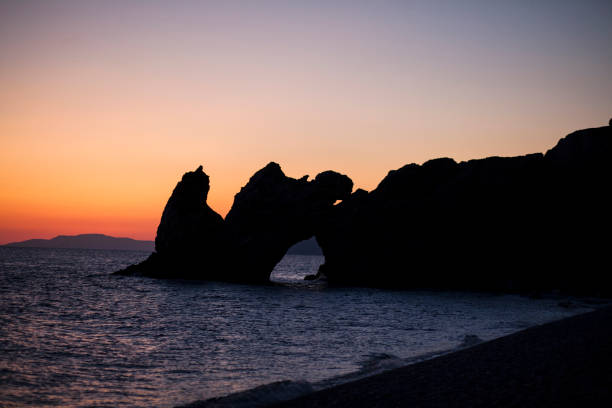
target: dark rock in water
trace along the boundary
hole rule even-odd
[[[209,189],[209,178],[200,165],[196,171],[185,173],[181,180],[176,186],[164,209],[157,231],[155,242],[156,251],[147,260],[140,264],[132,266],[120,272],[122,274],[140,274],[150,276],[170,278],[219,279],[223,270],[226,253],[228,246],[224,222],[222,217],[211,209],[206,202]]]
[[[525,195],[529,196],[537,182],[534,176],[541,164],[542,154],[511,158],[494,157],[462,163],[457,163],[450,159],[431,160],[420,166],[413,164],[392,172],[370,193],[360,192],[339,205],[331,222],[321,229],[317,237],[326,258],[326,274],[331,282],[345,283],[371,286],[434,287],[454,288],[466,283],[465,288],[488,288],[486,269],[499,268],[497,257],[507,250],[508,241],[520,234],[518,211],[533,204],[523,200]],[[482,274],[479,278],[468,281],[466,277]],[[509,268],[512,260],[508,259],[502,267]],[[528,223],[534,222],[531,216],[521,222]]]
[[[308,182],[306,177],[295,179],[285,176],[278,164],[272,162],[252,176],[250,180],[235,197],[233,205],[226,217],[226,224],[232,244],[233,258],[237,261],[236,270],[241,272],[240,281],[268,282],[270,273],[291,246],[314,235],[321,221],[331,210],[335,201],[344,199],[350,195],[353,183],[348,177],[335,172],[329,171],[317,175],[313,181]]]
[[[155,276],[206,279],[260,283],[267,282],[271,271],[291,246],[314,235],[326,259],[320,270],[331,284],[405,288],[419,288],[534,293],[556,292],[597,296],[612,296],[612,286],[608,285],[611,215],[610,185],[612,126],[600,128],[580,130],[567,136],[548,152],[515,157],[494,157],[458,163],[448,158],[430,160],[422,165],[410,164],[390,172],[372,192],[358,190],[351,194],[352,182],[348,177],[331,171],[323,172],[309,182],[307,176],[297,179],[287,177],[277,163],[271,163],[255,173],[237,195],[225,221],[207,206],[208,178],[201,169],[186,174],[175,189],[164,211],[156,239],[156,252],[142,264],[127,268],[123,273]]]
[[[320,280],[327,281],[327,278],[324,272],[324,269],[326,268],[319,268],[318,272],[315,274],[310,274],[305,276],[304,279],[304,280],[309,281]]]
[[[144,263],[126,268],[119,274],[139,274],[156,277],[202,279],[262,283],[268,282],[272,270],[291,246],[313,236],[319,223],[332,208],[335,202],[349,196],[352,189],[352,181],[348,177],[332,171],[323,172],[310,182],[304,177],[298,180],[285,176],[278,164],[271,163],[253,175],[249,181],[236,196],[232,207],[225,221],[205,203],[209,189],[209,179],[200,166],[195,172],[186,173],[176,187],[165,208],[157,231],[156,250]]]
[[[450,159],[436,159],[421,165],[411,164],[390,172],[373,192],[358,191],[334,208],[333,216],[315,235],[325,256],[325,272],[331,284],[416,288],[455,289],[519,292],[559,290],[572,293],[612,295],[612,288],[607,284],[608,266],[610,219],[611,127],[574,131],[547,153],[508,158],[496,157],[457,163]]]
[[[218,244],[219,237],[223,234],[223,218],[211,209],[206,203],[209,190],[209,177],[203,171],[202,165],[194,171],[185,174],[175,188],[164,209],[157,231],[155,242],[155,248],[157,253],[188,255],[198,252],[205,248]]]

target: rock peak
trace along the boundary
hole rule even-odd
[[[271,161],[263,168],[266,169],[281,169],[281,166],[277,163],[273,161]]]

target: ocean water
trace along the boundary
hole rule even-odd
[[[535,300],[517,296],[464,293],[411,292],[353,288],[329,288],[322,282],[306,282],[301,278],[316,271],[323,258],[315,256],[286,256],[273,272],[274,286],[253,286],[205,282],[172,281],[110,275],[114,271],[145,258],[147,253],[130,251],[0,248],[0,407],[27,406],[169,407],[229,395],[214,402],[237,406],[249,406],[286,398],[402,365],[588,310],[584,308],[561,308],[554,299]]]

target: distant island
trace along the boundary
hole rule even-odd
[[[127,250],[146,251],[150,252],[154,250],[154,241],[140,240],[135,240],[130,238],[118,237],[114,237],[102,234],[81,234],[72,236],[64,235],[60,235],[51,239],[31,239],[23,241],[10,243],[0,246],[7,247],[42,248],[61,248],[84,249],[121,250]],[[322,255],[322,252],[314,237],[307,240],[297,243],[287,251],[287,254],[294,255]]]
[[[51,239],[34,239],[18,242],[9,243],[1,246],[8,247],[47,248],[95,249],[110,250],[123,250],[154,251],[154,241],[136,240],[130,238],[118,237],[114,237],[102,234],[81,234],[72,236],[64,235],[60,235]]]

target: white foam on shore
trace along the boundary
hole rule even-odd
[[[247,390],[227,395],[227,396],[212,398],[207,400],[195,402],[181,407],[185,408],[250,408],[263,406],[293,399],[316,391],[309,382],[292,381],[286,380],[263,385]]]
[[[458,346],[451,349],[423,354],[405,359],[387,353],[376,353],[369,356],[360,363],[360,369],[354,372],[334,377],[313,383],[306,381],[297,381],[285,380],[262,385],[251,389],[192,403],[180,407],[182,408],[256,408],[297,398],[318,391],[379,374],[383,372],[417,363],[473,346],[482,342],[479,336],[468,334]]]

